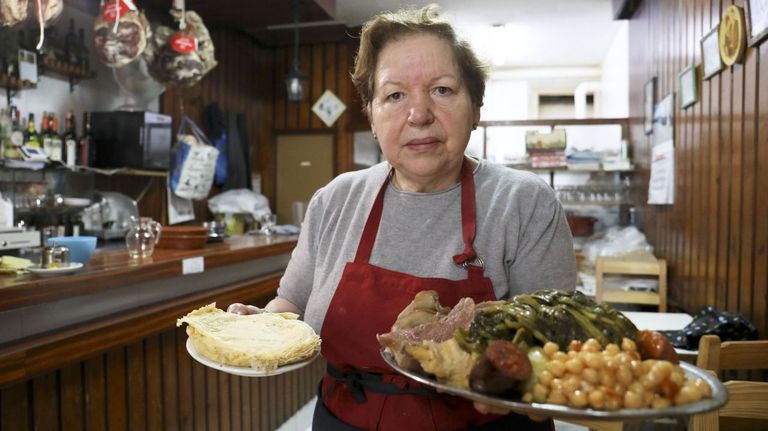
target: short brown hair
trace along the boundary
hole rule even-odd
[[[472,102],[479,108],[483,105],[485,86],[488,76],[487,67],[477,56],[467,41],[460,39],[450,24],[439,17],[437,5],[431,4],[419,9],[405,9],[395,12],[388,12],[377,15],[363,25],[360,38],[360,44],[351,78],[361,98],[364,112],[370,116],[369,108],[374,94],[374,74],[379,54],[386,44],[409,35],[427,34],[436,36],[448,42],[451,47],[463,81],[468,90]]]

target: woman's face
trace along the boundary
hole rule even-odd
[[[450,45],[440,38],[430,35],[413,35],[388,43],[380,52],[374,77],[374,91],[370,113],[373,132],[377,135],[384,156],[395,169],[397,181],[423,185],[428,189],[453,184],[458,178],[458,173],[473,125],[479,121],[479,109],[475,107],[464,84]]]

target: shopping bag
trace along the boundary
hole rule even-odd
[[[213,182],[219,151],[210,143],[205,135],[192,120],[185,116],[180,121],[175,152],[175,156],[173,160],[171,174],[169,178],[169,184],[174,194],[182,198],[199,200],[207,197]]]
[[[218,185],[222,185],[227,181],[228,165],[227,143],[228,139],[227,131],[223,130],[220,136],[213,140],[213,145],[217,148],[219,152],[216,164],[215,170],[214,183]]]

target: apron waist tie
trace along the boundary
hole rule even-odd
[[[425,396],[438,396],[439,394],[433,390],[422,387],[408,387],[402,388],[395,384],[383,381],[384,374],[378,373],[371,373],[358,370],[354,370],[347,372],[343,372],[328,363],[327,366],[327,374],[334,378],[332,385],[326,393],[322,395],[323,400],[336,384],[341,383],[348,387],[356,402],[360,404],[367,402],[367,398],[365,394],[365,390],[390,395],[415,394]]]

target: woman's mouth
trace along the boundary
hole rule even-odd
[[[438,144],[439,140],[430,136],[429,138],[415,139],[411,140],[406,143],[406,147],[415,150],[419,151],[428,150],[432,148]]]

